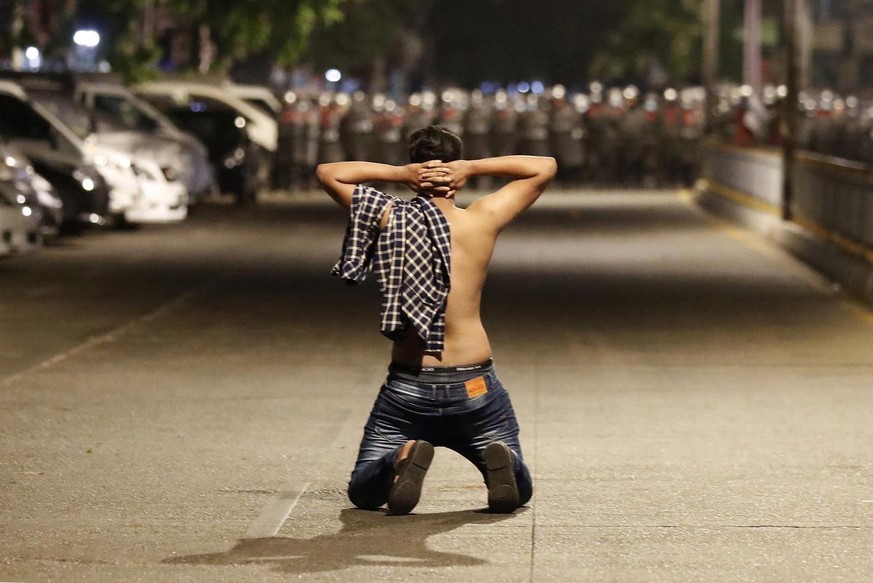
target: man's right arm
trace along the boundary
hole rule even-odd
[[[504,156],[477,160],[468,160],[446,163],[452,178],[452,188],[461,188],[468,178],[475,176],[498,176],[511,178],[511,182],[490,195],[478,199],[468,207],[469,211],[485,214],[499,231],[538,199],[558,170],[555,159],[551,157],[527,156]]]
[[[348,161],[346,162],[324,163],[319,165],[316,170],[316,175],[326,192],[339,204],[347,208],[351,206],[354,190],[358,184],[373,181],[398,182],[412,183],[415,179],[415,171],[412,165],[402,166],[395,166],[377,163],[357,161]]]

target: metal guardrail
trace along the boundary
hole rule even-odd
[[[802,151],[797,153],[791,179],[793,220],[846,251],[873,263],[873,170],[864,164],[820,154]],[[710,143],[705,146],[703,172],[710,190],[736,202],[772,214],[777,214],[782,206],[782,184],[784,168],[780,149],[746,148],[723,144]]]
[[[782,178],[784,165],[777,149],[751,148],[712,143],[706,144],[704,156],[703,169],[704,176],[713,186],[715,191],[728,189],[746,196],[775,209],[779,209],[781,202]],[[763,210],[759,205],[757,210]]]

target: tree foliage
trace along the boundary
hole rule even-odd
[[[305,60],[317,68],[335,67],[345,70],[361,70],[369,68],[375,60],[380,59],[399,61],[404,59],[402,42],[404,34],[417,29],[421,23],[418,16],[425,15],[432,0],[350,0],[345,4],[342,19],[319,23],[314,32]]]
[[[247,58],[266,56],[279,65],[291,65],[303,59],[317,68],[334,67],[367,75],[374,62],[401,68],[405,73],[473,87],[485,80],[508,82],[533,79],[573,85],[592,79],[650,81],[654,70],[673,81],[690,80],[698,69],[700,38],[700,0],[611,0],[607,2],[567,2],[563,0],[439,0],[188,0],[78,0],[80,25],[95,26],[106,39],[106,55],[114,69],[130,80],[156,74],[161,57],[163,68],[197,70],[205,61],[213,72],[227,71],[233,63],[247,63]],[[186,52],[187,58],[165,62],[172,46],[173,57]],[[207,59],[201,49],[206,45],[212,49]]]
[[[652,85],[693,80],[699,73],[702,36],[701,13],[701,0],[635,0],[620,26],[608,35],[602,47],[595,55],[590,66],[591,76],[609,81],[618,80]]]
[[[319,23],[331,23],[342,19],[344,0],[169,0],[176,13],[185,18],[195,26],[202,24],[208,25],[215,37],[218,61],[225,64],[232,60],[244,58],[253,53],[269,51],[274,55],[279,63],[290,63],[299,58],[306,46],[312,32]]]
[[[291,63],[302,55],[313,31],[319,24],[335,22],[342,19],[342,6],[348,0],[79,0],[79,20],[95,22],[108,39],[107,57],[111,65],[129,79],[141,78],[154,71],[165,47],[161,47],[147,15],[173,19],[174,33],[187,38],[192,58],[182,66],[196,69],[201,42],[200,31],[206,26],[215,51],[215,66],[223,70],[233,62],[255,53],[269,52],[280,63]]]

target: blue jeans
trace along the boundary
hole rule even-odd
[[[507,392],[498,379],[492,367],[465,374],[454,373],[448,377],[425,373],[417,376],[395,371],[393,366],[376,400],[366,424],[357,459],[348,487],[349,498],[357,508],[375,509],[386,503],[394,477],[394,459],[398,449],[409,440],[422,440],[454,450],[472,462],[485,478],[487,470],[483,458],[484,449],[490,442],[503,441],[514,453],[516,480],[522,505],[530,500],[532,493],[532,481],[530,473],[523,460],[519,439],[519,427]],[[449,378],[450,382],[432,382]]]

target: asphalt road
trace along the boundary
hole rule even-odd
[[[414,581],[861,581],[873,574],[873,313],[759,237],[706,216],[679,192],[550,192],[504,233],[495,253],[483,308],[500,376],[511,392],[536,488],[531,504],[509,517],[484,514],[485,490],[475,469],[450,451],[438,450],[416,514],[398,518],[350,509],[344,491],[367,412],[385,372],[389,345],[378,333],[378,299],[373,285],[351,289],[327,274],[339,251],[346,219],[320,195],[274,196],[255,209],[211,203],[196,210],[186,223],[121,232],[91,232],[29,257],[0,261],[0,581]]]

